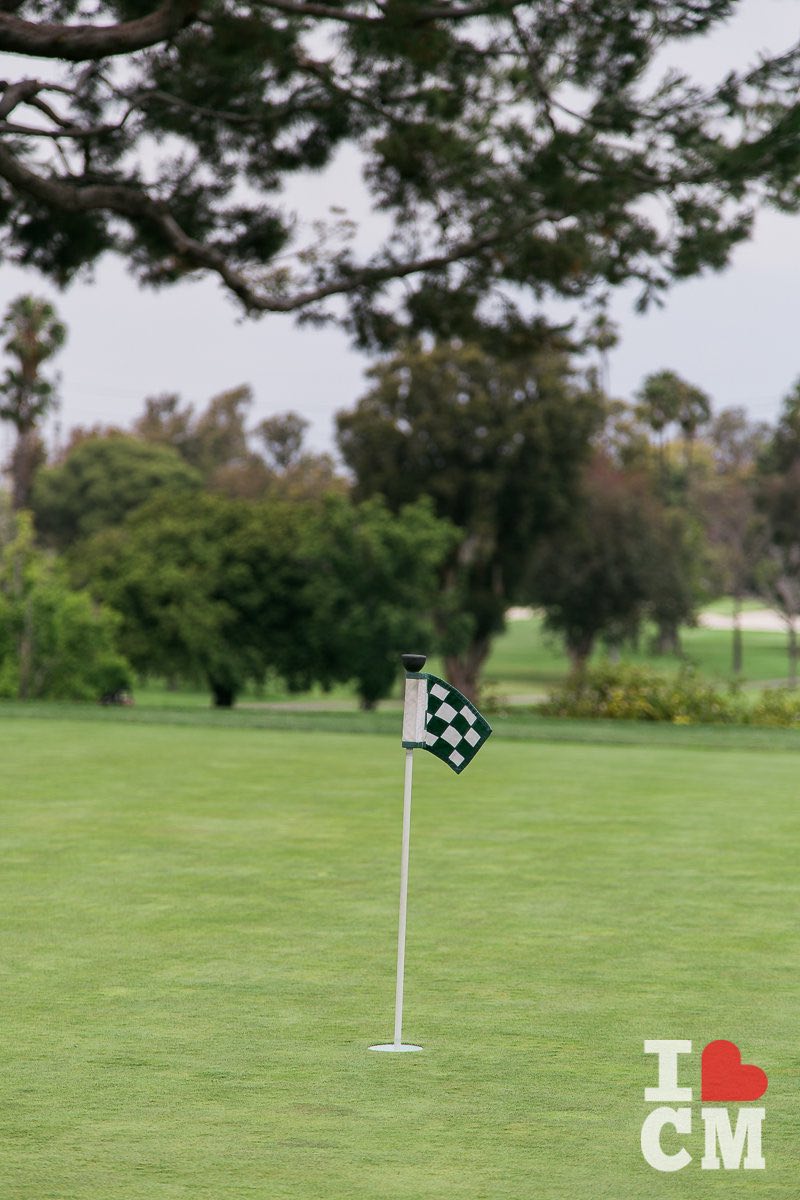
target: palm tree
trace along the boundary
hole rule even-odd
[[[682,382],[679,376],[668,370],[661,370],[646,377],[637,395],[638,404],[635,413],[656,435],[658,446],[661,481],[663,487],[665,474],[664,453],[664,441],[667,428],[678,420],[682,393]]]
[[[691,471],[694,441],[699,430],[711,421],[712,411],[711,401],[707,394],[697,387],[684,382],[678,406],[677,422],[683,434],[687,473]]]
[[[674,372],[667,370],[662,370],[646,377],[637,396],[639,402],[636,412],[640,419],[651,428],[658,438],[659,456],[663,486],[665,469],[664,458],[664,442],[665,432],[670,425],[677,424],[683,436],[687,476],[691,473],[693,444],[698,431],[711,420],[712,410],[710,398],[699,388],[687,382]]]
[[[41,373],[42,365],[63,347],[66,337],[66,329],[49,302],[26,294],[11,303],[0,327],[0,335],[5,338],[3,347],[15,362],[7,368],[0,384],[0,418],[13,424],[17,432],[17,442],[11,459],[13,508],[19,509],[28,505],[32,481],[40,453],[37,425],[56,402],[56,381],[45,378]]]

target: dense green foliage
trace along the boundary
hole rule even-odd
[[[95,700],[131,685],[129,665],[117,650],[118,621],[115,614],[94,604],[88,592],[71,589],[62,565],[36,548],[27,513],[11,518],[0,514],[0,696],[27,699],[62,699]]]
[[[69,549],[75,581],[127,610],[124,647],[144,676],[165,675],[174,687],[208,681],[208,654],[221,627],[228,629],[210,657],[230,664],[215,686],[219,698],[231,699],[254,684],[274,698],[308,687],[355,689],[367,706],[386,693],[395,677],[395,654],[413,643],[445,653],[440,669],[470,690],[461,670],[485,663],[488,643],[474,636],[482,620],[501,626],[509,599],[544,604],[547,627],[565,636],[575,664],[599,644],[642,660],[655,622],[657,650],[675,650],[678,640],[664,641],[664,630],[692,621],[699,601],[724,588],[732,595],[735,627],[746,597],[759,591],[785,609],[786,590],[777,549],[793,528],[792,469],[781,474],[770,459],[774,437],[791,463],[789,415],[771,433],[734,411],[720,413],[703,431],[689,456],[684,431],[655,452],[640,411],[604,401],[592,385],[568,374],[564,357],[554,352],[498,365],[476,347],[450,345],[408,356],[417,373],[406,372],[402,355],[381,364],[391,383],[386,404],[379,385],[354,412],[340,416],[341,435],[365,479],[355,491],[386,491],[393,511],[346,500],[346,481],[333,475],[329,460],[303,451],[304,421],[288,412],[251,427],[247,389],[224,392],[200,412],[170,396],[149,401],[132,435],[116,430],[76,431],[64,456],[39,474],[34,498],[41,535]],[[200,547],[188,526],[203,524],[205,508],[192,502],[227,490],[240,497],[229,512],[263,507],[294,512],[295,529],[282,546],[293,559],[293,596],[283,596],[282,632],[266,654],[253,630],[260,576],[251,563],[253,586],[239,599],[235,574],[208,597],[214,571],[229,574],[232,559]],[[170,542],[150,541],[146,526],[154,513],[160,519],[181,491],[189,560],[213,565],[210,573],[182,562],[177,579],[169,572]],[[554,645],[541,672],[529,667],[526,646],[508,674],[487,673],[489,697],[508,693],[507,681],[531,677],[522,693],[535,692],[565,671]],[[782,672],[777,660],[765,668],[759,646],[781,644],[779,633],[747,640],[757,658],[747,671],[742,630],[733,629],[733,673],[772,681]],[[428,518],[422,508],[401,512],[415,493],[462,525],[457,536]],[[720,634],[700,657],[717,677],[730,674],[719,653]],[[127,519],[137,526],[141,553],[119,556]],[[681,641],[690,654],[708,635],[682,626]],[[238,607],[251,614],[227,653]],[[105,535],[87,548],[87,532],[98,527]],[[127,583],[112,579],[124,561]],[[120,599],[135,575],[137,582],[126,602]],[[264,604],[275,606],[264,583]]]
[[[131,662],[143,673],[154,672],[205,681],[218,704],[230,705],[246,680],[260,680],[268,669],[280,670],[291,678],[295,664],[293,646],[300,637],[304,614],[297,601],[306,578],[295,550],[302,514],[284,507],[261,508],[202,494],[157,498],[135,512],[124,525],[99,533],[82,551],[75,570],[94,592],[123,615],[122,645]]]
[[[247,681],[262,682],[269,672],[279,673],[291,688],[304,688],[315,682],[354,681],[364,703],[372,704],[391,689],[397,674],[398,655],[412,642],[432,640],[430,609],[438,569],[453,540],[453,531],[434,517],[428,504],[408,507],[395,516],[378,502],[357,506],[336,497],[321,507],[277,502],[254,504],[203,494],[157,498],[136,511],[122,526],[104,531],[83,545],[74,565],[76,576],[123,616],[122,647],[139,671],[207,682],[217,704],[230,706]]]
[[[474,696],[495,634],[502,629],[509,602],[543,606],[546,627],[563,637],[575,667],[589,659],[596,645],[638,655],[644,630],[660,654],[679,654],[700,602],[724,590],[733,598],[732,672],[744,674],[741,610],[747,595],[759,594],[783,614],[788,629],[789,683],[795,683],[799,653],[794,623],[800,615],[800,489],[800,441],[795,388],[774,430],[754,424],[738,409],[711,415],[701,391],[666,370],[647,377],[637,406],[607,399],[598,388],[595,371],[575,372],[568,339],[539,328],[536,352],[500,359],[462,342],[413,343],[374,366],[371,389],[352,411],[339,414],[339,442],[355,480],[337,474],[331,458],[304,450],[305,419],[289,410],[253,424],[249,387],[230,388],[199,409],[173,395],[151,398],[129,434],[118,429],[77,430],[53,465],[38,472],[32,501],[42,542],[68,552],[75,578],[126,611],[125,648],[143,674],[165,673],[173,687],[205,679],[220,702],[229,703],[245,686],[356,688],[363,705],[372,705],[393,686],[396,654],[413,642],[443,652],[445,674]],[[242,596],[233,557],[211,547],[229,536],[225,526],[194,536],[210,510],[190,498],[228,498],[228,513],[292,512],[293,530],[281,543],[289,588],[271,586],[253,559],[258,535],[246,553]],[[188,559],[180,562],[180,584],[170,575],[171,533],[159,552],[145,527],[154,514],[157,523],[182,493]],[[137,548],[119,558],[128,524],[137,528]],[[261,644],[256,628],[268,608],[277,617]],[[384,496],[389,510],[357,500]],[[113,578],[124,560],[127,583]],[[431,507],[402,511],[423,498]]]
[[[698,556],[684,516],[662,504],[645,474],[618,469],[606,458],[597,454],[585,473],[566,528],[544,540],[533,560],[528,594],[545,609],[547,626],[563,636],[574,667],[579,670],[592,653],[598,639],[614,647],[636,638],[643,620],[648,617],[659,624],[666,618],[675,628],[692,618],[699,595],[696,577]]]
[[[309,521],[301,549],[308,579],[298,600],[306,616],[298,637],[308,661],[308,677],[329,684],[335,681],[353,681],[363,706],[370,707],[390,692],[397,679],[399,654],[419,646],[427,654],[438,645],[432,617],[441,566],[459,540],[459,531],[434,515],[431,503],[424,500],[404,506],[394,515],[382,502],[374,499],[358,505],[332,497]]]
[[[706,396],[671,372],[662,371],[646,378],[636,405],[607,401],[604,422],[570,514],[569,528],[543,543],[530,576],[527,599],[545,608],[548,626],[564,635],[575,665],[580,666],[598,640],[618,650],[626,641],[636,644],[646,619],[655,625],[654,648],[662,655],[681,655],[681,641],[703,602],[723,593],[734,598],[730,669],[736,676],[744,672],[741,610],[746,597],[760,595],[768,606],[776,605],[776,583],[784,587],[786,570],[770,540],[769,498],[786,500],[786,531],[791,531],[800,509],[792,495],[792,474],[771,472],[767,466],[772,432],[735,408],[712,414]],[[776,606],[788,615],[784,598]]]
[[[526,334],[533,302],[548,294],[577,297],[634,279],[644,304],[674,279],[721,267],[750,229],[754,195],[797,206],[796,49],[701,87],[668,66],[670,54],[721,26],[737,8],[736,0],[644,0],[621,9],[602,0],[482,0],[480,4],[411,0],[304,3],[300,0],[175,0],[150,10],[129,0],[87,10],[76,0],[14,2],[0,17],[0,49],[17,57],[1,103],[0,210],[7,256],[64,283],[111,248],[123,254],[142,282],[169,284],[193,272],[213,272],[249,313],[299,311],[313,320],[340,314],[324,301],[344,295],[351,327],[363,342],[387,344],[403,329],[473,337],[489,328],[495,349]],[[368,199],[389,229],[371,256],[356,247],[348,214],[336,208],[321,223],[291,207],[291,177],[325,168],[347,147],[362,159]]]
[[[48,543],[62,550],[103,529],[116,526],[160,490],[195,494],[200,487],[200,476],[169,447],[150,445],[133,437],[116,433],[106,436],[89,437],[75,445],[61,463],[39,470],[31,499],[37,529]]]
[[[525,359],[497,360],[473,346],[442,344],[429,351],[416,344],[371,369],[372,387],[351,411],[338,415],[339,449],[355,476],[357,496],[383,495],[393,509],[422,496],[430,497],[437,513],[461,530],[461,541],[448,562],[443,582],[444,606],[441,621],[449,679],[468,694],[474,694],[493,636],[503,628],[505,609],[515,600],[537,542],[554,527],[566,524],[577,488],[581,464],[589,453],[589,440],[600,421],[599,396],[572,373],[566,354],[553,349]]]

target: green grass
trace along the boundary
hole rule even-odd
[[[160,714],[12,705],[0,709],[2,786],[0,1138],[0,1197],[11,1200],[485,1200],[739,1196],[752,1188],[769,1200],[795,1197],[800,929],[798,735],[762,729],[764,750],[746,748],[727,731],[507,721],[464,777],[457,778],[428,756],[417,755],[409,933],[406,1034],[425,1045],[425,1054],[392,1058],[365,1049],[391,1032],[402,760],[397,737],[378,732],[392,714],[368,714],[361,735],[341,733],[346,714],[293,714],[294,731],[256,726],[287,714],[183,712],[180,724]],[[645,1037],[691,1037],[698,1051],[686,1081],[697,1089],[700,1047],[713,1038],[729,1037],[768,1072],[765,1173],[701,1173],[697,1161],[677,1176],[658,1176],[639,1157],[644,1088],[655,1082],[641,1045]],[[697,1102],[689,1150],[700,1160],[702,1139]]]
[[[326,707],[352,709],[355,696],[353,689],[347,686],[339,685],[327,691],[317,686],[299,695],[290,693],[279,679],[272,679],[262,689],[248,684],[236,700],[238,705],[253,708],[290,704],[313,706],[322,704]],[[162,680],[150,679],[138,683],[134,689],[135,703],[150,708],[208,708],[211,703],[210,692],[195,684],[183,683],[168,688]]]
[[[734,600],[730,597],[722,597],[704,605],[704,611],[730,616],[734,613]],[[740,609],[743,612],[750,612],[761,611],[768,607],[764,600],[756,598],[754,599],[746,599],[741,602]]]
[[[367,713],[349,710],[259,709],[243,707],[230,710],[195,706],[180,708],[159,707],[105,708],[89,703],[63,703],[0,701],[0,720],[51,721],[55,719],[111,726],[146,725],[162,727],[194,727],[238,731],[269,731],[310,734],[319,733],[399,736],[402,717],[396,707]],[[651,746],[663,744],[675,747],[800,750],[800,730],[791,728],[701,724],[687,726],[626,720],[585,720],[542,717],[531,710],[512,707],[490,717],[497,738],[538,742]]]
[[[747,632],[742,634],[744,651],[742,679],[753,685],[785,681],[787,670],[787,639],[783,632]],[[731,676],[732,633],[725,631],[718,631],[699,628],[685,630],[682,634],[682,645],[687,658],[696,665],[701,673],[719,680],[728,680]]]
[[[497,639],[485,671],[485,681],[490,693],[513,697],[522,694],[539,695],[563,679],[568,669],[568,662],[558,640],[544,629],[540,618],[510,622],[505,633]],[[786,635],[781,632],[747,632],[743,633],[744,660],[743,681],[753,686],[776,682],[785,678],[787,668]],[[696,667],[700,673],[720,682],[731,679],[731,632],[697,628],[681,630],[681,638],[684,660]],[[667,672],[680,670],[681,662],[676,656],[656,656],[647,647],[652,634],[645,630],[640,651],[625,650],[621,658],[627,662],[652,665]],[[594,658],[603,657],[603,648],[599,647]]]

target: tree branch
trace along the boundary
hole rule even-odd
[[[302,0],[260,0],[261,6],[294,16],[308,16],[345,23],[371,24],[380,23],[385,19],[381,16],[371,16],[365,13],[331,7],[325,4],[306,2]]]
[[[0,11],[0,50],[25,55],[73,61],[85,61],[128,53],[158,44],[172,36],[193,20],[199,6],[199,0],[167,0],[162,6],[144,17],[110,26],[74,25],[30,22]]]
[[[198,242],[184,231],[164,204],[126,185],[118,184],[92,184],[81,186],[63,179],[46,179],[34,173],[0,144],[0,176],[17,189],[54,208],[72,212],[108,212],[126,218],[133,223],[147,222],[159,229],[177,257],[190,270],[214,271],[250,312],[291,313],[332,296],[351,294],[361,289],[445,266],[472,256],[507,238],[509,231],[487,234],[457,243],[440,253],[404,261],[394,260],[379,266],[365,266],[344,272],[334,279],[299,290],[288,296],[260,292],[242,272],[231,266],[220,249]]]
[[[337,8],[310,0],[260,0],[262,6],[292,15],[313,17],[345,23],[374,24],[388,23],[386,9],[379,3],[380,15],[371,16],[366,12]],[[407,20],[402,20],[400,14],[392,14],[393,20],[398,23],[413,25],[439,20],[462,20],[477,16],[497,14],[498,4],[488,0],[480,0],[480,2],[465,4],[438,4],[409,10]],[[502,6],[504,11],[511,11],[527,0],[505,0]]]
[[[5,119],[19,104],[26,104],[38,108],[58,124],[69,124],[62,121],[52,109],[40,99],[39,94],[44,91],[52,91],[72,97],[76,95],[75,90],[62,85],[34,79],[24,79],[11,84],[4,80],[0,80],[0,120]]]
[[[116,124],[102,124],[83,127],[70,125],[59,121],[57,129],[48,129],[30,126],[0,120],[0,133],[8,133],[23,136],[43,137],[53,139],[67,139],[78,140],[91,139],[103,135],[116,132],[123,128],[133,109],[129,109]]]
[[[9,114],[20,104],[29,100],[41,90],[41,84],[36,80],[26,79],[10,85],[5,85],[0,103],[0,119],[4,119]]]

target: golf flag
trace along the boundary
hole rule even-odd
[[[396,979],[394,1033],[393,1041],[370,1046],[370,1050],[393,1053],[419,1052],[421,1045],[402,1042],[406,931],[413,767],[413,752],[415,748],[425,749],[443,761],[458,774],[469,764],[493,731],[487,721],[460,691],[442,679],[422,671],[427,656],[419,654],[403,654],[401,658],[406,674],[402,743],[405,750],[405,766]]]
[[[422,748],[432,753],[458,774],[465,769],[491,734],[491,726],[468,699],[452,685],[432,674],[413,672],[406,675],[402,745],[407,749]]]

